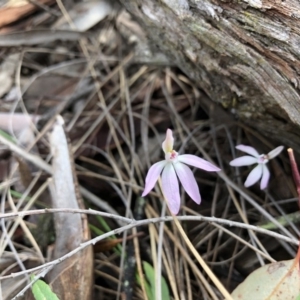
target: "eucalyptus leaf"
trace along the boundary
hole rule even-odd
[[[59,299],[55,293],[53,292],[48,284],[41,280],[37,280],[32,286],[32,292],[34,296],[35,300],[59,300]],[[32,277],[32,280],[34,280],[34,277]]]
[[[299,263],[298,259],[291,259],[293,260],[275,262],[261,267],[253,272],[233,291],[231,295],[234,300],[247,300],[251,299],[260,300],[299,300],[300,286],[300,282]]]

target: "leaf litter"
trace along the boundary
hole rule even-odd
[[[34,272],[37,278],[43,278],[60,299],[70,299],[70,292],[75,291],[78,299],[155,299],[158,286],[167,299],[222,299],[220,292],[197,263],[174,223],[149,223],[126,230],[121,235],[114,231],[126,225],[122,220],[106,217],[100,222],[94,215],[69,213],[67,209],[90,209],[136,220],[160,217],[163,211],[162,192],[156,187],[144,201],[140,201],[146,173],[152,164],[162,159],[159,149],[166,129],[171,127],[176,137],[176,149],[203,157],[221,167],[223,171],[218,175],[195,170],[195,177],[201,189],[202,202],[199,207],[186,194],[181,193],[182,215],[212,216],[240,224],[246,227],[203,221],[180,221],[194,246],[229,292],[240,286],[231,294],[234,299],[277,299],[276,296],[247,296],[250,290],[271,288],[271,292],[287,293],[291,283],[288,276],[298,279],[297,247],[292,243],[246,229],[248,224],[269,228],[294,241],[299,239],[297,193],[294,186],[287,156],[283,154],[269,163],[273,175],[268,190],[262,192],[257,185],[247,190],[242,186],[249,170],[231,168],[228,163],[237,156],[234,147],[238,144],[251,145],[262,153],[267,153],[278,145],[270,138],[262,135],[236,120],[226,111],[212,103],[196,85],[161,53],[152,51],[147,44],[142,28],[119,6],[112,6],[109,1],[89,1],[78,4],[44,1],[38,7],[33,2],[25,1],[16,7],[12,2],[0,10],[1,79],[0,102],[0,132],[0,172],[1,214],[39,209],[62,208],[65,212],[1,219],[2,229],[0,243],[1,294],[3,299],[31,298],[31,269],[50,263]],[[282,271],[287,265],[286,287],[272,289],[270,284],[276,272],[269,273],[270,268]],[[112,245],[100,248],[92,240],[102,233],[112,232],[112,240],[103,240]],[[54,265],[50,264],[77,249],[81,250]],[[58,127],[62,135],[54,138]],[[113,245],[118,245],[120,251],[114,251]]]

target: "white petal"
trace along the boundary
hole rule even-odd
[[[190,169],[189,167],[182,163],[178,162],[173,165],[175,169],[177,175],[184,189],[191,198],[198,204],[200,204],[201,200],[199,189],[198,185],[196,181],[193,173]]]
[[[266,165],[264,164],[263,163],[262,178],[260,184],[260,186],[261,190],[265,189],[267,186],[269,181],[270,175],[270,173]]]
[[[257,182],[261,178],[263,170],[263,168],[262,164],[258,164],[250,173],[247,178],[245,184],[244,182],[245,187],[247,187],[251,186]]]
[[[167,163],[167,161],[166,160],[158,162],[151,166],[147,174],[145,182],[145,188],[143,192],[142,197],[146,196],[153,188],[155,185],[164,167]]]
[[[251,165],[258,162],[257,158],[256,158],[252,156],[243,156],[238,158],[237,158],[233,160],[229,163],[232,166],[237,166],[235,167],[244,166]]]
[[[211,163],[201,158],[194,155],[186,154],[183,155],[179,155],[178,157],[178,161],[207,171],[212,172],[217,172],[222,170]]]
[[[258,157],[259,155],[259,154],[256,149],[250,146],[242,145],[237,145],[236,148],[237,149],[251,155],[255,157]]]
[[[172,163],[167,163],[162,173],[162,186],[163,192],[166,198],[168,206],[172,214],[176,215],[179,211],[180,207],[180,197],[178,180]]]
[[[268,153],[268,158],[269,160],[275,157],[281,153],[281,152],[284,148],[284,146],[280,146],[274,149]]]

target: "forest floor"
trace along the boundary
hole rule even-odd
[[[234,147],[239,144],[250,145],[262,153],[267,153],[279,145],[273,143],[272,137],[266,137],[239,122],[224,108],[215,106],[189,78],[174,66],[168,65],[163,55],[152,57],[141,28],[129,15],[118,6],[102,0],[80,3],[43,0],[39,6],[33,1],[10,1],[0,8],[0,179],[1,205],[0,276],[2,299],[32,299],[30,275],[34,274],[49,283],[60,299],[156,299],[161,289],[163,299],[223,299],[221,290],[203,268],[167,208],[158,184],[149,195],[142,199],[146,174],[151,165],[165,158],[161,146],[168,128],[172,129],[175,140],[174,149],[180,153],[193,154],[210,161],[223,170],[210,173],[193,168],[203,201],[197,206],[181,188],[181,208],[177,217],[189,240],[223,286],[230,292],[252,272],[261,266],[273,262],[296,258],[299,215],[298,199],[286,150],[268,164],[271,175],[268,189],[261,191],[258,183],[247,189],[243,184],[250,171],[250,167],[234,168],[228,162],[243,154]]]

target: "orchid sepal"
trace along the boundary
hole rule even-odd
[[[284,147],[282,146],[277,147],[271,151],[267,154],[259,154],[256,149],[250,146],[243,145],[239,145],[235,147],[239,150],[251,155],[252,156],[243,156],[232,160],[229,164],[236,167],[242,166],[246,166],[254,164],[258,164],[249,174],[244,184],[245,187],[249,187],[253,185],[260,180],[260,190],[267,188],[270,177],[270,172],[266,165],[269,161],[275,157],[280,154]]]
[[[187,193],[197,204],[201,204],[201,198],[199,188],[193,173],[187,165],[193,166],[210,172],[217,172],[222,170],[211,163],[194,155],[185,154],[180,156],[173,148],[174,140],[172,133],[172,130],[168,129],[166,133],[166,138],[162,144],[162,148],[165,154],[165,160],[156,163],[150,167],[146,177],[145,187],[142,196],[146,196],[154,187],[161,173],[162,173],[162,191],[167,201],[168,206],[172,214],[178,214],[180,207],[179,179],[184,189]]]

